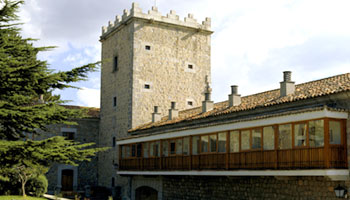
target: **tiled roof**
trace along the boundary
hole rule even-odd
[[[87,118],[99,118],[100,108],[90,107],[77,106],[73,105],[63,105],[65,108],[70,109],[87,109]]]
[[[251,95],[245,96],[241,98],[241,104],[237,106],[232,107],[228,107],[228,101],[225,101],[214,104],[214,109],[208,112],[202,113],[202,109],[201,107],[185,110],[179,112],[179,117],[172,120],[168,120],[168,117],[164,117],[159,121],[154,123],[150,122],[151,123],[144,124],[133,129],[129,130],[129,132],[132,132],[173,124],[200,119],[213,116],[225,115],[231,113],[255,109],[261,107],[266,107],[274,105],[287,103],[296,101],[318,97],[337,93],[341,92],[350,91],[350,73],[349,73],[339,75],[322,79],[304,83],[295,86],[295,92],[289,96],[280,97],[280,90],[278,89],[268,91]]]
[[[325,110],[339,112],[349,112],[350,110],[348,109],[339,108],[335,108],[324,106],[314,106],[316,107],[305,108],[297,110],[286,111],[279,113],[269,114],[265,114],[258,116],[254,116],[246,118],[240,119],[236,119],[232,121],[230,121],[230,123],[234,123],[248,121],[264,119],[273,117],[277,117],[291,115],[303,113],[310,112]],[[126,140],[136,138],[143,137],[147,136],[154,135],[154,133],[147,133],[149,134],[132,135],[127,137],[121,138],[118,139],[118,141]],[[203,124],[205,125],[201,125],[200,128],[207,127],[211,125],[209,124]],[[221,122],[223,123],[218,123],[220,124],[224,124],[228,122]],[[156,133],[159,134],[163,134],[161,133]],[[195,127],[198,128],[200,127]]]

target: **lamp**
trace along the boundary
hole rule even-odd
[[[341,198],[345,197],[345,195],[347,191],[345,188],[339,185],[334,189],[334,193],[335,192],[337,198]]]

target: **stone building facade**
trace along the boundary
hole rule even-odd
[[[88,135],[77,140],[84,142],[94,141],[101,147],[112,147],[109,151],[100,153],[94,161],[75,168],[68,166],[57,166],[47,175],[59,188],[63,170],[73,170],[75,177],[74,187],[79,188],[85,185],[98,185],[111,189],[116,198],[131,199],[304,199],[336,199],[334,191],[339,185],[349,190],[350,138],[350,74],[345,74],[296,85],[291,79],[291,72],[285,72],[279,89],[264,92],[243,97],[239,96],[237,86],[232,86],[232,91],[227,101],[214,104],[210,99],[211,90],[210,85],[210,18],[199,24],[190,13],[182,22],[173,10],[164,17],[159,13],[156,7],[144,14],[135,2],[130,10],[124,10],[123,16],[119,16],[102,29],[101,42],[102,48],[101,93],[101,109],[98,117],[78,121],[78,126],[65,127],[55,126],[55,133],[72,132],[74,128],[79,138],[80,132]],[[304,127],[304,132],[295,132],[301,123]],[[331,123],[340,125],[331,130]],[[285,124],[290,124],[290,129],[283,129]],[[322,122],[320,126],[312,125],[317,122]],[[80,171],[86,175],[79,178]],[[271,131],[264,135],[265,128]]]
[[[48,192],[52,194],[57,194],[61,192],[66,191],[85,192],[86,186],[89,187],[98,186],[98,176],[97,172],[98,162],[98,157],[94,157],[88,162],[81,162],[78,166],[74,166],[61,164],[56,164],[50,168],[49,172],[46,175],[49,184],[48,188]],[[44,139],[51,137],[58,136],[64,136],[68,138],[77,142],[84,143],[95,143],[98,147],[99,123],[99,108],[83,108],[88,110],[87,117],[80,119],[73,119],[72,121],[76,122],[76,125],[66,125],[62,124],[50,125],[49,124],[47,133],[36,136],[33,139],[39,140]],[[66,106],[67,108],[72,109],[82,109],[82,107],[76,106]]]
[[[155,106],[157,106],[157,117],[167,116],[172,102],[175,102],[174,113],[178,110],[193,108],[201,105],[203,98],[202,94],[206,85],[210,80],[210,36],[211,34],[209,17],[201,23],[197,22],[190,13],[182,22],[173,10],[165,16],[160,15],[156,7],[144,14],[135,2],[130,10],[124,10],[123,16],[117,16],[115,21],[110,21],[108,27],[103,27],[101,39],[102,47],[101,95],[100,129],[99,142],[100,146],[111,146],[113,140],[128,136],[127,130],[151,121]],[[129,184],[128,178],[116,177],[115,168],[119,158],[117,148],[113,148],[108,152],[99,153],[99,184],[110,188]],[[112,185],[114,179],[116,184]]]

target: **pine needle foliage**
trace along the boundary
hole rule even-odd
[[[49,69],[47,61],[42,61],[37,58],[38,53],[52,49],[52,47],[37,47],[33,46],[33,39],[29,38],[23,38],[20,34],[19,23],[13,23],[19,18],[16,14],[20,5],[23,1],[0,0],[0,5],[4,6],[0,10],[0,78],[1,82],[0,87],[0,139],[11,140],[17,140],[22,137],[26,132],[39,134],[39,130],[46,130],[46,124],[72,124],[69,119],[84,117],[86,111],[77,109],[67,109],[59,105],[66,101],[61,100],[59,95],[53,95],[52,92],[57,89],[74,88],[71,83],[87,79],[87,74],[97,69],[99,63],[94,63],[75,68],[69,71],[60,71],[56,72]]]

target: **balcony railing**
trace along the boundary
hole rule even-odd
[[[270,150],[252,151],[233,153],[216,153],[193,155],[182,155],[163,157],[139,158],[130,158],[120,159],[120,170],[125,171],[151,171],[194,170],[225,170],[248,169],[254,170],[265,169],[319,169],[342,168],[347,168],[347,160],[346,149],[344,145],[334,145],[327,148],[323,147],[309,148],[303,148],[279,150]]]

